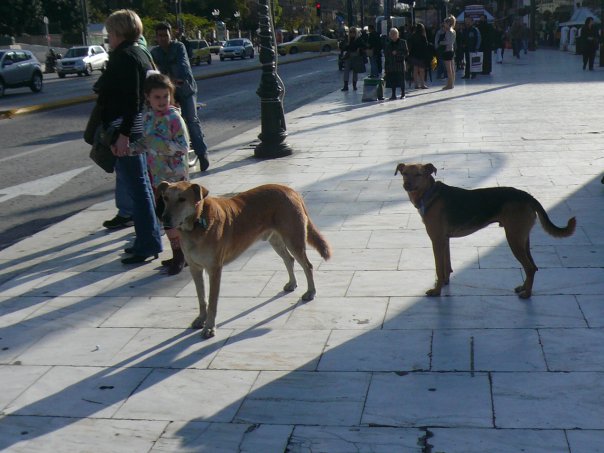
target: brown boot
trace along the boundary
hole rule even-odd
[[[173,257],[168,267],[168,275],[175,275],[181,272],[185,265],[185,260],[184,255],[181,248],[173,248]]]

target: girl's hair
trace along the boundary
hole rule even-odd
[[[418,33],[425,37],[426,37],[426,32],[425,27],[422,23],[418,23],[415,28],[416,33]]]
[[[149,75],[145,80],[143,87],[144,93],[148,96],[153,89],[168,89],[172,100],[174,97],[174,93],[175,89],[174,85],[170,79],[166,75],[158,73],[154,73]]]
[[[131,10],[123,9],[114,12],[108,17],[105,23],[105,26],[108,32],[111,32],[129,42],[136,42],[143,33],[143,25],[141,20],[137,13]]]
[[[447,21],[449,23],[452,28],[454,28],[456,24],[456,20],[455,16],[451,15],[450,15],[444,20]]]

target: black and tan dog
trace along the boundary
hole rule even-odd
[[[470,190],[449,186],[439,181],[435,181],[431,174],[436,174],[436,168],[431,164],[409,164],[399,163],[394,174],[400,172],[403,177],[403,188],[408,194],[411,202],[418,209],[432,243],[436,269],[437,279],[434,287],[425,293],[429,296],[439,296],[443,286],[449,283],[449,278],[452,271],[450,259],[450,238],[467,236],[497,221],[504,229],[508,243],[513,253],[524,269],[526,276],[524,283],[514,289],[521,299],[531,297],[534,275],[538,269],[534,262],[530,252],[530,233],[537,215],[546,233],[558,238],[572,236],[576,226],[575,217],[569,219],[566,227],[560,228],[552,223],[542,205],[528,193],[511,187],[498,187]]]
[[[329,259],[331,252],[329,245],[309,217],[302,196],[291,188],[276,184],[260,186],[230,198],[209,197],[207,189],[197,184],[182,182],[171,184],[163,181],[158,187],[164,206],[162,219],[165,225],[177,228],[181,231],[181,246],[196,286],[200,312],[192,324],[193,328],[203,328],[202,336],[206,338],[215,335],[215,323],[222,270],[223,266],[234,260],[258,239],[267,240],[284,262],[289,276],[289,282],[284,286],[284,291],[293,291],[297,285],[293,269],[294,259],[303,268],[307,281],[307,290],[302,296],[302,300],[312,300],[316,293],[311,264],[306,255],[306,242],[315,248],[324,259]],[[206,303],[203,271],[208,273],[210,286],[208,303]]]

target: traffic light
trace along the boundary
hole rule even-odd
[[[316,9],[316,13],[317,17],[321,17],[321,4],[318,2],[317,1],[315,5]]]

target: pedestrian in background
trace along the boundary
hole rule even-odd
[[[594,26],[594,21],[593,17],[587,17],[581,31],[582,50],[583,62],[583,69],[584,71],[588,65],[589,70],[593,72],[596,52],[598,48],[598,34]]]
[[[358,74],[365,71],[359,71],[361,65],[365,66],[362,61],[365,44],[363,40],[357,35],[357,28],[351,27],[347,38],[342,46],[344,64],[343,71],[344,71],[343,78],[344,84],[341,91],[348,91],[350,72],[352,72],[352,84],[353,90],[357,90],[357,86]]]
[[[442,89],[450,89],[454,88],[456,74],[455,73],[455,61],[454,63],[455,48],[457,41],[455,28],[456,20],[454,16],[450,15],[444,20],[446,30],[444,39],[445,47],[443,54],[443,59],[447,74],[447,83]]]
[[[158,217],[163,214],[163,200],[157,196],[157,190],[160,183],[164,181],[173,183],[188,180],[188,162],[189,138],[185,122],[177,108],[173,104],[175,87],[167,76],[162,74],[152,74],[144,81],[144,93],[149,108],[143,116],[143,124],[144,136],[142,141],[146,153],[151,182],[155,195]],[[168,275],[174,275],[180,273],[184,266],[185,260],[181,248],[179,230],[170,225],[164,225],[165,232],[169,240],[173,254],[171,259],[162,261],[162,265],[167,267]]]
[[[117,175],[123,181],[124,187],[132,200],[132,217],[136,235],[133,245],[126,250],[133,255],[122,260],[124,264],[142,263],[150,257],[156,258],[162,249],[159,223],[155,214],[154,198],[148,174],[146,158],[144,150],[139,143],[143,133],[142,114],[144,103],[143,85],[148,71],[153,69],[153,64],[149,56],[137,43],[143,31],[143,26],[139,16],[133,11],[124,9],[113,12],[107,19],[105,24],[111,51],[105,72],[98,82],[98,102],[102,109],[102,122],[105,127],[114,126],[120,132],[111,150],[117,159],[115,167]]]
[[[472,18],[468,16],[465,16],[464,21],[464,30],[463,41],[465,61],[465,72],[462,78],[466,79],[470,78],[474,79],[476,77],[476,73],[471,73],[471,63],[470,54],[479,51],[481,44],[480,32],[473,22]]]
[[[520,58],[520,50],[522,46],[523,30],[523,26],[521,18],[517,17],[514,21],[510,29],[510,37],[512,44],[513,55],[518,59]]]
[[[434,41],[434,47],[436,52],[437,62],[437,68],[436,75],[437,79],[441,79],[445,78],[446,71],[443,56],[446,46],[445,42],[445,38],[446,32],[448,27],[446,23],[446,17],[441,24],[440,28],[436,31]]]
[[[382,71],[382,40],[379,34],[375,29],[374,25],[370,24],[368,27],[369,32],[368,37],[368,56],[369,58],[371,71],[370,74],[371,77],[381,77]]]
[[[505,48],[505,33],[502,24],[496,22],[493,29],[493,48],[495,52],[496,63],[501,64],[503,63],[503,56]]]
[[[420,88],[424,89],[428,88],[425,81],[426,73],[426,69],[430,63],[433,53],[432,47],[428,42],[424,25],[419,22],[415,27],[414,31],[408,41],[409,51],[409,60],[413,67],[413,78],[416,89]]]
[[[182,115],[186,123],[194,151],[199,159],[201,172],[207,170],[210,164],[206,145],[200,121],[197,115],[197,82],[195,81],[184,44],[171,38],[171,24],[163,22],[156,25],[155,30],[158,46],[152,49],[151,54],[161,73],[167,75],[172,81],[176,87],[175,98],[181,109]]]
[[[487,16],[485,14],[481,14],[479,22],[477,27],[480,32],[481,38],[481,44],[480,49],[483,53],[483,64],[482,75],[489,75],[492,70],[492,62],[493,40],[493,28],[488,22]]]
[[[385,55],[385,64],[386,86],[392,89],[390,100],[396,100],[396,88],[400,86],[401,92],[401,99],[405,99],[405,60],[409,54],[408,48],[406,40],[400,38],[399,30],[395,28],[391,28],[389,34],[389,40],[386,44]]]

